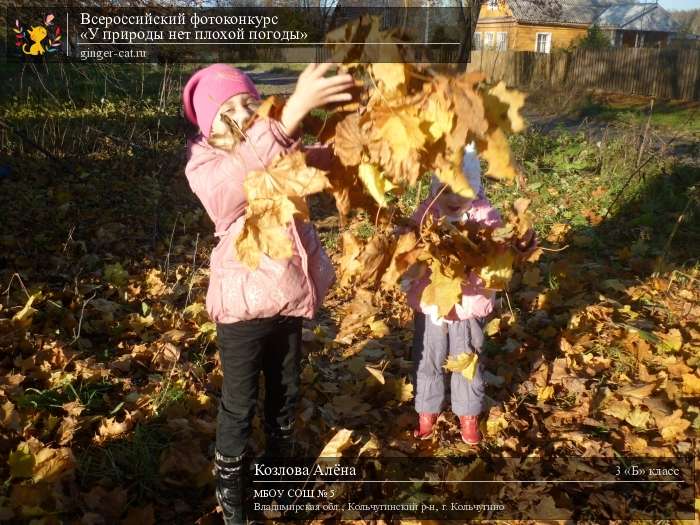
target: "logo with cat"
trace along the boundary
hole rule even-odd
[[[39,25],[28,27],[25,28],[21,22],[17,19],[13,30],[16,34],[15,46],[19,54],[31,56],[37,56],[49,55],[60,51],[62,44],[62,31],[60,26],[54,23],[54,14],[48,14]]]

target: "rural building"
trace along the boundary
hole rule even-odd
[[[655,2],[645,2],[626,0],[554,0],[546,5],[530,0],[485,0],[482,5],[474,36],[475,49],[494,48],[502,50],[533,51],[548,53],[555,48],[566,48],[586,35],[589,27],[596,25],[608,35],[613,47],[666,47],[680,28],[668,12]]]

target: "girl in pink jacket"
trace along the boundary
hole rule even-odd
[[[448,356],[456,358],[462,353],[481,353],[484,341],[483,330],[485,319],[494,309],[495,292],[484,287],[482,280],[472,271],[462,286],[462,299],[445,318],[438,317],[438,306],[423,303],[420,298],[424,289],[429,283],[429,274],[415,280],[402,282],[407,294],[408,302],[415,312],[415,326],[413,347],[415,406],[419,416],[418,428],[413,434],[420,439],[426,439],[432,436],[435,423],[445,404],[446,375],[443,367]],[[471,143],[465,150],[462,172],[478,195],[474,200],[466,199],[446,188],[434,177],[432,182],[430,196],[418,207],[411,220],[418,225],[427,211],[436,219],[444,215],[451,222],[475,222],[492,228],[502,225],[501,217],[485,196],[482,188],[480,165],[474,147]],[[483,408],[484,391],[483,364],[478,360],[474,377],[470,380],[458,372],[451,374],[450,383],[452,411],[459,417],[462,441],[469,444],[479,444],[478,416]],[[442,190],[438,199],[434,199],[437,193]]]
[[[268,454],[283,458],[293,453],[292,435],[295,407],[299,391],[302,318],[312,318],[335,278],[333,268],[311,223],[296,221],[288,226],[287,233],[293,242],[293,256],[285,260],[275,260],[263,255],[258,269],[251,271],[238,258],[234,241],[242,229],[246,204],[243,182],[248,171],[264,169],[275,157],[300,147],[300,123],[310,110],[330,103],[350,101],[351,75],[324,76],[331,64],[311,64],[301,73],[294,92],[285,105],[280,120],[258,119],[245,133],[241,131],[261,98],[251,79],[244,72],[225,64],[215,64],[196,72],[188,81],[183,92],[184,113],[188,120],[198,126],[200,133],[188,141],[186,173],[191,189],[198,196],[215,226],[215,233],[220,239],[210,258],[211,271],[206,303],[208,313],[216,324],[223,375],[223,386],[218,416],[215,457],[216,495],[227,524],[245,523],[242,498],[245,493],[244,480],[248,441],[257,399],[259,374],[263,372],[265,383],[264,423]]]

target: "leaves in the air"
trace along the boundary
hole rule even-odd
[[[377,203],[382,207],[387,206],[387,202],[386,193],[394,188],[394,184],[383,176],[376,165],[365,163],[361,163],[358,168],[358,175],[367,190]]]

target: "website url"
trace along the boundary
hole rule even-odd
[[[121,59],[141,59],[146,58],[146,50],[136,50],[132,49],[124,50],[104,50],[100,49],[96,50],[90,49],[83,49],[78,52],[78,58],[83,61],[88,60],[96,60],[100,61],[104,60]]]

